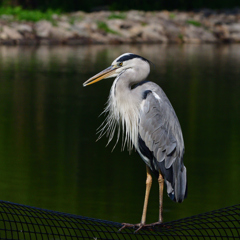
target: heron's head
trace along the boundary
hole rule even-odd
[[[92,77],[85,82],[84,81],[83,86],[86,86],[107,78],[116,77],[126,70],[131,69],[132,71],[130,72],[132,80],[136,82],[139,82],[145,79],[148,75],[150,71],[150,61],[138,55],[130,53],[125,53],[120,56],[113,61],[110,67],[109,67],[97,74]]]

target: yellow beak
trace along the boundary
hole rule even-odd
[[[83,85],[84,87],[91,84],[95,83],[103,79],[110,77],[114,74],[116,69],[118,68],[114,66],[111,66],[109,67],[97,74],[92,77],[83,83]]]

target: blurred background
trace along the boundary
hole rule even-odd
[[[63,0],[50,0],[52,1],[44,0],[1,0],[0,3],[5,6],[22,6],[23,8],[34,9],[39,9],[44,10],[49,9],[60,9],[64,11],[76,11],[80,10],[84,11],[103,10],[132,10],[130,9],[144,10],[144,11],[148,10],[152,11],[157,10],[176,10],[174,9],[183,10],[188,10],[208,8],[213,9],[218,9],[235,8],[239,7],[239,0],[227,0],[229,1],[221,0],[211,0],[213,1],[203,0],[194,1],[188,0],[170,0],[166,1],[162,0],[152,0],[151,2],[147,0],[134,0],[130,1],[124,0],[113,1],[109,0],[97,0],[83,1],[73,0],[69,1]]]
[[[161,86],[169,98],[178,116],[182,128],[185,144],[184,162],[188,172],[188,198],[181,204],[173,203],[164,192],[164,202],[163,219],[169,221],[240,203],[239,202],[240,194],[239,180],[240,168],[240,105],[239,101],[240,91],[240,44],[162,44],[123,44],[115,45],[109,44],[93,45],[23,45],[0,45],[0,199],[42,208],[120,222],[140,222],[145,191],[145,165],[136,152],[121,151],[121,143],[112,151],[114,141],[106,147],[107,139],[104,137],[96,142],[97,137],[96,130],[105,118],[100,115],[104,108],[113,79],[109,79],[85,88],[82,85],[87,79],[110,65],[115,58],[126,52],[133,52],[146,58],[155,63],[148,78]],[[136,7],[142,10],[152,10],[175,9],[192,10],[196,8],[236,8],[237,1],[154,1],[151,5],[146,1],[132,1],[134,5],[120,1],[114,4],[109,1],[86,1],[80,5],[79,1],[24,1],[16,0],[14,1],[1,1],[2,8],[21,6],[21,10],[28,9],[70,11],[92,11],[100,6],[107,6],[107,10],[128,10]],[[157,179],[154,179],[148,210],[147,222],[158,221],[158,188]]]

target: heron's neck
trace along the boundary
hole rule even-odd
[[[119,104],[127,102],[128,103],[139,105],[139,101],[138,96],[132,94],[132,86],[139,83],[146,79],[147,76],[149,72],[145,73],[142,73],[142,70],[137,68],[135,69],[131,68],[127,69],[118,76],[115,80],[112,86],[112,94],[114,94],[112,97],[117,99],[119,102]]]
[[[142,99],[141,92],[132,90],[131,86],[145,80],[149,73],[150,69],[149,63],[145,62],[146,63],[141,63],[141,67],[128,68],[121,72],[114,81],[110,93],[107,106],[104,111],[109,113],[100,131],[100,137],[106,133],[109,138],[108,142],[110,142],[112,139],[118,125],[117,140],[118,143],[120,133],[119,129],[122,128],[122,132],[125,136],[125,140],[123,137],[123,149],[126,144],[130,151],[134,145],[137,150],[138,148],[138,124],[140,108],[140,104]]]
[[[125,143],[128,145],[128,149],[131,150],[133,146],[137,147],[137,141],[138,137],[137,130],[137,125],[139,117],[140,100],[138,96],[132,94],[131,85],[132,85],[130,81],[126,81],[121,79],[121,75],[117,78],[116,78],[112,86],[109,98],[109,114],[111,114],[117,123],[120,125],[125,136],[124,145]]]
[[[116,102],[118,111],[122,109],[120,108],[124,108],[124,112],[129,111],[133,111],[133,109],[138,108],[140,105],[140,100],[138,96],[132,94],[132,90],[131,86],[135,84],[136,83],[130,80],[122,79],[120,74],[120,76],[116,78],[113,84],[111,91],[111,96],[114,102]]]

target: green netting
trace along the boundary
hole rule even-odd
[[[44,240],[87,239],[97,240],[104,239],[152,239],[192,239],[196,240],[207,239],[240,239],[240,204],[206,213],[178,220],[164,223],[158,227],[141,230],[134,235],[134,229],[125,229],[120,232],[117,231],[121,227],[121,223],[114,222],[90,218],[32,207],[27,206],[4,201],[0,201],[0,239],[9,240],[19,239],[24,240],[32,239],[30,240],[40,239]]]

